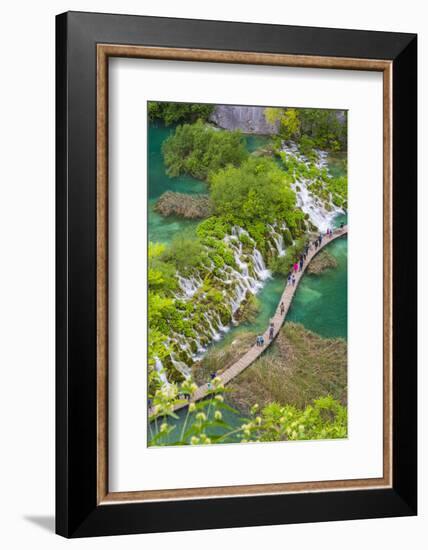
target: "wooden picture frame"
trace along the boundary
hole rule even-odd
[[[409,34],[282,26],[70,12],[57,16],[57,106],[57,173],[57,292],[57,412],[57,490],[56,501],[57,533],[70,537],[196,529],[412,515],[416,513],[416,271],[407,258],[416,258],[416,35]],[[376,71],[383,72],[384,187],[383,191],[384,219],[383,301],[384,473],[383,478],[261,485],[119,493],[108,492],[108,322],[107,214],[108,196],[108,58],[123,57]]]

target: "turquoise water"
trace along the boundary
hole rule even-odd
[[[343,237],[334,241],[324,249],[334,256],[338,264],[337,268],[327,270],[317,275],[305,274],[297,290],[288,313],[286,320],[303,324],[306,328],[325,337],[336,337],[347,338],[347,238]]]
[[[162,144],[169,136],[174,131],[174,127],[167,127],[156,124],[150,124],[148,132],[148,220],[149,240],[155,242],[163,242],[167,243],[171,241],[173,237],[184,230],[193,232],[199,222],[196,220],[186,220],[174,216],[164,217],[154,211],[154,206],[158,198],[165,192],[169,190],[189,194],[206,194],[208,191],[206,183],[189,176],[180,176],[175,178],[171,178],[167,176],[163,159],[162,150]]]
[[[334,241],[324,248],[337,259],[338,268],[327,270],[317,275],[305,274],[297,290],[286,318],[286,320],[303,324],[308,329],[319,334],[324,337],[336,337],[347,338],[347,239],[345,237]],[[233,327],[220,342],[214,343],[212,347],[221,347],[229,345],[240,332],[252,332],[257,335],[265,331],[271,318],[274,314],[285,286],[285,279],[281,277],[273,277],[267,281],[264,287],[257,295],[260,309],[256,319],[252,322],[245,322]]]
[[[265,135],[260,135],[248,134],[244,136],[246,143],[247,150],[251,153],[257,149],[265,146],[272,140],[271,136]]]
[[[184,230],[193,232],[198,224],[198,220],[184,220],[176,216],[164,217],[154,211],[154,206],[158,198],[165,192],[169,190],[189,194],[208,194],[208,188],[205,182],[186,175],[173,178],[167,176],[162,153],[162,144],[174,131],[175,127],[166,127],[160,124],[151,123],[148,130],[148,154],[149,164],[148,169],[149,173],[148,184],[148,219],[149,239],[154,242],[160,242],[169,243],[175,235]],[[270,140],[270,136],[254,135],[246,135],[245,139],[248,151],[251,152],[262,146],[266,145]]]

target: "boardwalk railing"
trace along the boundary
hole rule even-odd
[[[269,325],[263,335],[264,343],[263,345],[254,344],[242,357],[233,364],[217,375],[221,382],[219,383],[225,385],[241,373],[247,368],[272,344],[279,332],[286,317],[298,285],[312,259],[327,245],[336,239],[341,237],[347,233],[348,229],[347,225],[342,228],[336,229],[331,236],[323,235],[321,244],[316,248],[313,244],[309,250],[301,270],[294,273],[295,279],[295,284],[286,284],[274,315],[271,320],[273,324],[273,333],[271,338]],[[191,402],[195,402],[204,398],[211,389],[209,382],[198,387],[189,402],[177,405],[174,410],[178,410],[186,406]],[[149,410],[149,417],[153,412]]]

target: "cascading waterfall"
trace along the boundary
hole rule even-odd
[[[191,375],[191,371],[190,367],[183,362],[178,359],[177,358],[174,352],[171,352],[169,356],[172,364],[174,368],[182,374],[184,378],[188,379]]]
[[[189,278],[186,278],[177,273],[177,277],[179,285],[181,289],[187,297],[192,297],[202,285],[202,280],[198,277],[193,276]]]
[[[258,249],[254,247],[253,254],[253,264],[254,270],[258,278],[262,281],[264,281],[270,277],[270,271],[266,268],[264,260],[262,255]]]
[[[312,224],[317,227],[319,231],[325,232],[328,228],[332,228],[334,218],[339,214],[344,213],[344,210],[338,207],[332,202],[330,193],[328,210],[325,206],[325,203],[310,190],[309,187],[313,180],[303,178],[297,179],[295,175],[295,181],[290,185],[296,194],[297,205],[304,213],[308,215]],[[294,158],[299,162],[303,163],[307,166],[311,165],[306,157],[300,153],[295,143],[283,143],[281,148],[284,153]],[[320,170],[328,167],[328,153],[324,151],[314,150],[318,157],[314,164]]]
[[[275,226],[269,225],[267,226],[270,230],[271,237],[273,241],[274,242],[279,256],[284,256],[285,252],[284,239],[282,234],[277,232]],[[283,227],[286,228],[285,224],[283,224]]]
[[[173,295],[175,300],[185,301],[204,299],[206,295],[202,292],[203,280],[207,275],[218,281],[223,289],[222,292],[225,299],[224,304],[230,311],[230,323],[236,324],[235,315],[250,294],[256,295],[263,286],[265,281],[270,277],[270,273],[265,264],[262,254],[257,248],[255,242],[246,230],[237,226],[233,226],[230,235],[225,236],[224,241],[228,246],[233,254],[236,266],[226,265],[217,268],[211,260],[207,266],[201,267],[193,273],[184,276],[177,272],[177,279],[180,290]],[[195,336],[187,337],[181,334],[173,333],[164,344],[170,349],[169,358],[172,366],[186,378],[190,377],[191,369],[187,363],[191,364],[195,361],[199,361],[207,350],[207,344],[214,341],[219,341],[230,329],[230,325],[223,324],[219,312],[214,309],[205,311],[202,315],[201,331]],[[243,234],[248,244],[245,249],[240,239]],[[162,380],[167,380],[164,373]],[[275,232],[279,239],[280,234]],[[191,312],[188,318],[192,318]]]

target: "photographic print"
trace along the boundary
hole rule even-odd
[[[221,444],[347,438],[347,110],[264,106],[222,105],[149,101],[148,108],[148,312],[148,446]]]

